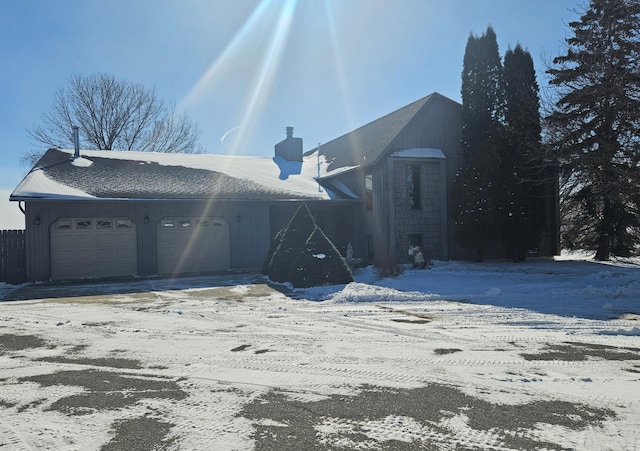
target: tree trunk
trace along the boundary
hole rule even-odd
[[[613,221],[614,221],[612,208],[609,198],[604,198],[603,219],[601,220],[599,228],[598,245],[596,252],[595,259],[599,261],[606,261],[610,259],[610,246],[611,238],[613,235]]]

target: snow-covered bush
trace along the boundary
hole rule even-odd
[[[295,213],[286,228],[282,230],[274,240],[273,251],[268,254],[263,267],[263,271],[272,281],[281,283],[290,282],[294,287],[299,288],[323,285],[345,284],[353,281],[353,275],[344,258],[317,225],[306,204],[302,204]]]
[[[274,251],[267,266],[267,275],[272,281],[279,282],[286,282],[292,264],[297,255],[317,226],[313,217],[306,204],[302,204],[297,210],[284,230],[280,237],[279,242]]]
[[[280,243],[283,234],[285,230],[284,228],[280,229],[273,239],[269,250],[263,263],[262,270],[262,275],[268,275],[269,267],[271,260],[273,255]]]
[[[302,248],[301,248],[293,262],[288,275],[288,280],[295,288],[306,288],[314,286],[344,284],[350,283],[354,280],[352,272],[344,258],[329,239],[325,235],[320,228],[316,227]]]

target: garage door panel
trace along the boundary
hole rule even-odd
[[[136,238],[135,233],[131,233],[127,234],[117,234],[115,237],[115,245],[118,246],[129,246],[134,247],[136,244]]]
[[[118,245],[118,241],[116,236],[112,233],[106,233],[102,234],[99,234],[94,237],[96,246],[101,247],[109,247]]]
[[[66,236],[58,236],[57,240],[52,239],[51,244],[51,250],[64,250],[73,248],[74,240],[73,236]]]
[[[230,238],[229,225],[225,220],[216,218],[191,218],[164,218],[158,225],[157,257],[158,269],[158,274],[170,274],[207,272],[230,269]]]
[[[60,219],[53,224],[51,230],[51,278],[55,280],[94,277],[129,276],[137,274],[137,244],[135,224],[126,218],[90,218],[86,219]],[[116,228],[118,221],[124,223],[128,227]]]
[[[94,246],[96,239],[95,235],[89,235],[84,231],[77,234],[73,241],[73,245],[81,249],[86,248],[90,248]]]
[[[105,248],[103,249],[96,249],[95,256],[96,254],[96,261],[105,260],[109,261],[113,261],[119,257],[117,249],[111,248]]]

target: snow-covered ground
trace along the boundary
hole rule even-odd
[[[95,449],[204,449],[231,450],[268,449],[527,449],[640,450],[640,259],[598,263],[571,255],[556,259],[514,263],[436,262],[431,270],[409,270],[397,278],[377,281],[370,268],[360,271],[354,284],[305,290],[273,289],[258,275],[215,276],[50,288],[50,299],[0,303],[0,449],[90,450]],[[0,285],[0,297],[11,298],[12,287]],[[47,297],[47,285],[37,291]]]

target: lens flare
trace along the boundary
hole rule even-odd
[[[296,8],[297,0],[285,0],[281,3],[270,0],[264,0],[260,3],[217,60],[213,62],[194,87],[179,105],[184,108],[202,99],[215,83],[220,72],[234,57],[242,43],[254,27],[258,26],[270,7],[276,7],[282,4],[278,19],[261,62],[260,68],[257,72],[243,108],[243,113],[239,124],[235,129],[238,136],[234,139],[231,154],[241,153],[246,154],[245,146],[250,136],[250,132],[261,114],[270,92],[288,39]],[[200,215],[202,217],[232,215],[236,214],[224,206],[217,203],[214,194],[210,200],[206,203]],[[183,260],[196,244],[198,235],[197,230],[189,241],[183,253],[179,267],[183,265]]]

